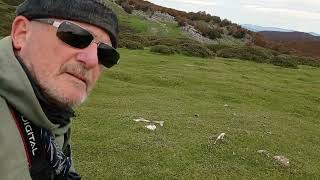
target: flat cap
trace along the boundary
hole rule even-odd
[[[107,32],[109,34],[113,47],[117,49],[118,41],[118,35],[119,31],[118,24],[118,20],[116,15],[106,3],[101,0],[26,0],[16,8],[16,16],[20,15],[24,16],[29,19],[42,18],[57,18],[82,22],[90,24],[100,28]]]

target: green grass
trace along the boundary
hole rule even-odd
[[[163,56],[144,51],[132,51],[121,49],[121,64],[105,72],[87,102],[77,109],[77,117],[74,121],[73,136],[74,161],[78,170],[85,179],[270,179],[311,178],[320,176],[320,163],[318,159],[320,152],[319,128],[320,106],[320,69],[301,65],[299,69],[289,69],[277,67],[272,65],[228,59],[201,59],[176,55],[170,56]],[[284,168],[270,159],[256,152],[262,149],[268,150],[272,155],[284,155],[290,159],[290,167]],[[158,127],[154,132],[145,128],[143,123],[137,123],[132,120],[141,117],[152,120],[165,120],[164,127]],[[213,141],[222,132],[226,133],[225,141],[214,145]]]
[[[0,15],[1,13],[0,20],[0,37],[4,37],[10,34],[11,28],[11,23],[14,17],[15,8],[14,7],[7,4],[0,0]]]
[[[163,22],[158,22],[150,21],[138,16],[126,14],[124,15],[120,14],[119,16],[120,22],[121,23],[125,24],[134,29],[137,33],[142,35],[145,36],[150,36],[169,37],[176,38],[181,37],[185,37],[182,32],[181,29],[179,29],[177,25],[173,23]]]
[[[185,37],[184,33],[182,31],[177,25],[177,24],[166,22],[159,22],[151,21],[139,16],[126,13],[119,5],[106,1],[112,8],[117,15],[119,19],[120,24],[122,24],[131,28],[135,30],[134,34],[138,34],[144,36],[152,36],[165,37],[174,38]]]

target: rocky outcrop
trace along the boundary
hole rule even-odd
[[[182,27],[182,31],[183,31],[190,36],[200,42],[205,43],[210,43],[214,42],[212,40],[201,35],[194,27],[190,25],[185,25],[187,26]]]
[[[146,13],[142,11],[134,10],[133,10],[132,14],[137,16],[144,17],[144,18],[149,20],[152,21],[157,22],[161,22],[178,23],[176,22],[174,17],[166,13],[162,13],[158,11],[154,12]]]

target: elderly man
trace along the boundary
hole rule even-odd
[[[16,16],[12,24],[11,36],[5,38],[0,41],[0,174],[0,180],[23,180],[38,179],[45,180],[80,179],[79,175],[75,172],[72,161],[70,143],[70,132],[71,119],[74,115],[72,108],[82,103],[91,91],[102,72],[104,67],[109,68],[118,63],[119,55],[116,50],[118,37],[118,21],[116,16],[106,4],[98,0],[27,0],[17,7]]]

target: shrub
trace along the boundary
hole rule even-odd
[[[168,46],[164,45],[155,45],[157,46],[152,46],[150,50],[152,52],[160,53],[161,54],[170,55],[175,53],[175,50],[172,48]]]
[[[187,24],[187,18],[178,16],[179,17],[175,17],[175,20],[178,22],[178,26],[181,27],[188,25]]]
[[[232,33],[233,38],[234,37],[240,39],[244,38],[246,34],[246,31],[244,29],[238,28]]]
[[[141,43],[129,40],[123,40],[119,42],[119,46],[120,48],[135,49],[144,49],[144,47]]]
[[[230,45],[220,44],[207,44],[206,47],[212,51],[215,52],[219,51],[219,50],[231,47]]]
[[[270,59],[270,63],[278,66],[289,68],[298,68],[298,62],[293,58],[291,57],[293,56],[285,55],[277,55],[279,56],[274,56],[274,57]]]
[[[216,23],[220,23],[221,22],[221,18],[217,16],[212,16],[211,21],[212,19],[212,22]]]
[[[140,44],[144,46],[148,46],[148,44],[149,44],[147,39],[143,36],[135,33],[121,33],[120,36],[120,41],[132,41]]]
[[[209,49],[204,45],[194,40],[186,38],[175,38],[177,39],[171,38],[161,38],[157,39],[150,39],[150,43],[148,43],[152,46],[163,45],[175,50],[175,52],[189,56],[204,57],[202,58],[214,57],[215,55],[214,51],[213,51]]]
[[[129,34],[137,34],[138,32],[136,29],[131,26],[130,25],[128,22],[122,21],[119,23],[120,36],[129,36]]]
[[[244,60],[248,60],[257,62],[261,63],[264,62],[268,62],[271,57],[273,57],[271,52],[269,52],[266,50],[262,48],[247,46],[236,46],[232,47],[227,47],[222,49],[217,52],[217,56],[225,58],[235,58]]]
[[[214,39],[221,38],[222,37],[220,33],[217,31],[212,29],[208,32],[207,37],[209,37],[210,39]]]
[[[195,44],[187,43],[185,44],[181,44],[176,47],[176,51],[179,53],[189,56],[192,56],[206,58],[214,57],[215,55],[215,53],[211,51],[211,50],[207,48],[203,45],[199,44]]]
[[[320,60],[318,60],[314,58],[309,57],[295,56],[293,55],[290,57],[300,65],[307,65],[315,67],[320,67]]]
[[[132,14],[132,11],[135,9],[126,2],[122,2],[121,5],[125,12],[130,13],[128,14]]]
[[[186,38],[157,38],[155,39],[150,39],[149,44],[151,46],[160,45],[173,46],[175,47],[179,45],[180,44],[184,44],[188,43],[193,44],[201,44],[196,41]]]
[[[232,22],[226,19],[224,19],[219,23],[221,27],[223,27],[228,26],[232,24]]]

